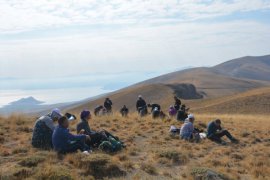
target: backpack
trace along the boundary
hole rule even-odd
[[[110,153],[119,151],[123,148],[123,144],[119,141],[118,141],[114,138],[110,136],[109,137],[107,141],[103,141],[99,146],[99,149],[106,152],[110,152]]]

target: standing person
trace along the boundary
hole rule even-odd
[[[104,103],[104,107],[106,108],[107,113],[109,113],[109,115],[112,111],[112,105],[113,105],[112,101],[108,98],[106,98]]]
[[[148,108],[149,106],[151,108],[151,112],[153,112],[156,108],[159,112],[161,110],[161,106],[158,104],[148,104]]]
[[[221,138],[224,136],[225,136],[233,143],[238,143],[238,140],[233,137],[227,130],[222,129],[221,124],[221,120],[219,119],[217,119],[213,121],[208,124],[207,131],[207,138],[217,143],[222,144],[224,143]]]
[[[120,110],[120,112],[122,116],[123,117],[127,117],[129,112],[129,110],[126,106],[125,104]]]
[[[55,129],[52,136],[52,141],[54,148],[54,150],[58,152],[59,153],[65,154],[68,153],[73,153],[77,151],[78,150],[80,150],[86,154],[89,154],[90,147],[85,144],[86,141],[91,141],[90,136],[82,134],[78,135],[74,135],[70,133],[68,127],[69,127],[69,123],[68,119],[64,116],[58,120],[58,125]]]
[[[181,100],[176,96],[174,96],[174,98],[175,102],[174,107],[176,110],[177,111],[180,109],[181,105]]]
[[[140,95],[139,94],[138,99],[136,103],[136,107],[138,112],[140,113],[140,110],[146,107],[147,107],[146,101],[143,99],[142,95]]]
[[[36,148],[47,149],[52,149],[53,145],[52,144],[52,135],[55,128],[55,127],[54,123],[58,121],[62,116],[62,115],[59,109],[55,108],[57,109],[53,109],[52,112],[47,115],[41,117],[36,121],[33,132],[32,139],[32,146]]]

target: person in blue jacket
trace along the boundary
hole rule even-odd
[[[69,127],[69,123],[68,119],[64,116],[58,120],[58,125],[54,130],[52,137],[52,141],[55,152],[56,151],[59,153],[64,153],[62,154],[77,152],[77,150],[80,150],[85,153],[89,151],[91,149],[85,143],[85,141],[89,141],[91,140],[89,136],[84,134],[74,135],[70,133],[68,127]]]

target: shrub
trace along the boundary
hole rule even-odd
[[[21,166],[30,167],[34,167],[38,165],[40,163],[45,161],[45,158],[44,157],[36,156],[31,156],[33,157],[28,157],[19,162],[19,163]]]
[[[172,151],[164,151],[160,153],[158,153],[158,156],[161,158],[165,158],[172,161],[172,163],[183,164],[187,163],[188,161],[188,157],[185,155],[178,153],[180,152]]]
[[[31,176],[32,174],[33,176],[33,170],[28,168],[14,168],[10,170],[8,171],[10,172],[4,172],[6,173],[1,172],[0,175],[0,179],[3,180],[18,179],[25,179]]]
[[[113,164],[110,156],[105,154],[92,154],[89,156],[84,156],[80,154],[77,154],[75,158],[77,159],[77,161],[72,163],[79,168],[83,168],[85,170],[85,174],[87,175],[91,175],[98,179],[101,179],[105,177],[117,177],[124,176],[126,173],[119,168],[117,164],[114,163]]]
[[[15,148],[12,152],[12,154],[16,154],[25,153],[29,152],[27,151],[29,150],[24,147],[17,147],[19,148]]]
[[[216,172],[208,168],[200,167],[194,167],[196,168],[192,168],[191,173],[191,174],[194,178],[195,179],[201,180],[214,179],[224,180],[228,180],[230,179],[226,176],[222,174]]]
[[[5,142],[5,138],[2,136],[0,136],[0,142],[1,144]]]
[[[142,170],[148,173],[148,174],[155,175],[157,174],[157,170],[154,166],[150,164],[145,164],[145,163],[141,165],[141,170]]]
[[[241,135],[243,137],[247,137],[251,134],[249,132],[245,131],[246,132],[242,132]]]
[[[43,180],[49,180],[47,179],[54,180],[71,180],[73,179],[69,172],[69,169],[66,168],[62,166],[58,166],[52,165],[44,168],[40,168],[35,176],[36,179]]]
[[[33,173],[32,169],[26,168],[20,168],[22,169],[18,169],[13,173],[13,177],[14,176],[19,179],[24,179],[31,176]]]

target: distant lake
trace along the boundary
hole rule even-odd
[[[35,90],[0,90],[0,107],[1,107],[19,99],[27,97],[32,96],[37,99],[46,102],[43,104],[52,104],[59,103],[76,101],[80,100],[99,95],[101,94],[110,92],[112,90],[105,90],[104,88],[100,87],[88,87],[84,88],[73,88],[55,89]]]
[[[155,77],[162,74],[162,72],[123,72],[121,73],[113,73],[115,74],[105,73],[91,74],[76,76],[59,77],[51,78],[42,78],[34,76],[30,78],[20,78],[4,77],[0,77],[0,107],[8,104],[14,101],[31,96],[38,100],[43,101],[47,104],[51,104],[69,102],[78,101],[83,99],[92,97],[117,90],[147,79]]]

